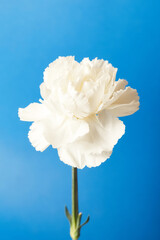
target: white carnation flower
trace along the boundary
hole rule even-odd
[[[117,69],[106,61],[95,59],[91,61],[86,57],[79,63],[72,57],[60,57],[46,68],[44,72],[44,81],[40,86],[40,90],[43,100],[40,100],[40,103],[33,103],[23,109],[19,108],[19,116],[22,121],[33,121],[28,136],[30,141],[37,151],[43,151],[51,144],[53,148],[57,148],[60,159],[65,163],[77,168],[94,167],[99,165],[110,157],[114,146],[125,132],[125,125],[117,117],[127,116],[137,111],[139,107],[139,98],[136,90],[125,86],[129,83],[125,80],[120,79],[115,81]]]

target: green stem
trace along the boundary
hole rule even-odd
[[[78,211],[78,177],[77,168],[72,167],[72,226],[75,230],[77,225]],[[77,237],[71,239],[76,240],[79,238]]]
[[[79,214],[78,209],[78,177],[77,168],[72,167],[72,216],[69,212],[67,207],[65,207],[65,213],[69,221],[70,225],[70,235],[72,239],[73,240],[78,240],[78,239],[80,235],[80,231],[83,225],[84,226],[89,220],[89,215],[86,221],[82,224],[81,223],[82,213],[80,212]]]
[[[78,180],[77,176],[78,178],[77,168],[72,167],[72,220],[75,224],[76,226],[78,215]]]

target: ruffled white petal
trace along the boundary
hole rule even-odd
[[[120,79],[119,80],[114,82],[112,81],[109,82],[109,85],[106,86],[105,93],[103,96],[102,101],[98,108],[97,112],[99,112],[106,108],[111,104],[113,100],[113,95],[114,97],[115,93],[121,90],[124,90],[126,85],[129,83],[126,80]]]
[[[28,134],[28,137],[33,147],[35,147],[36,150],[39,151],[43,152],[50,144],[49,141],[48,143],[44,136],[44,124],[43,126],[42,122],[35,122],[30,126],[30,130]]]
[[[64,94],[61,90],[57,93],[59,93],[58,98],[59,96],[59,101],[63,107],[64,108],[64,112],[69,113],[69,114],[77,117],[78,118],[83,118],[87,117],[90,113],[91,112],[89,103],[87,98],[81,91],[80,93],[76,91],[76,90],[70,82],[68,85],[68,91],[65,93]]]
[[[89,129],[88,124],[86,121],[80,120],[73,117],[71,118],[66,118],[59,122],[56,120],[54,120],[54,116],[51,116],[46,119],[43,120],[44,130],[44,135],[46,139],[53,147],[53,148],[57,148],[66,144],[73,142],[79,138],[80,137],[88,133]]]
[[[126,86],[128,83],[127,81],[123,79],[119,79],[119,80],[115,82],[114,87],[115,85],[114,91],[116,92],[120,90],[124,90]]]
[[[104,110],[99,116],[95,116],[88,120],[89,128],[90,128],[89,133],[80,138],[76,141],[72,143],[62,147],[58,148],[58,152],[61,160],[67,164],[78,168],[82,168],[85,166],[91,167],[100,165],[103,162],[108,158],[109,158],[112,152],[114,146],[117,142],[119,138],[121,138],[125,131],[125,127],[122,121],[118,119],[113,117]]]
[[[60,160],[64,162],[64,163],[73,167],[78,167],[76,168],[83,169],[85,166],[90,167],[94,167],[98,166],[109,158],[111,154],[111,152],[103,152],[95,154],[96,153],[90,154],[86,153],[88,152],[83,152],[78,149],[77,146],[75,149],[74,144],[70,144],[65,147],[58,148],[58,153]]]
[[[18,115],[20,119],[20,120],[25,121],[37,121],[42,119],[47,116],[48,112],[47,108],[42,104],[36,103],[32,103],[25,108],[19,108],[18,111]]]
[[[105,151],[97,154],[96,153],[90,154],[88,154],[86,158],[86,166],[90,168],[92,167],[96,167],[100,165],[101,165],[101,163],[105,162],[111,155],[112,152],[109,152]]]
[[[72,72],[76,67],[78,64],[79,63],[75,61],[73,56],[68,56],[70,57],[60,57],[56,60],[48,65],[50,66],[46,68],[44,72],[44,81],[48,89],[52,90],[54,88],[56,89],[57,86],[62,85],[65,87],[70,79]]]
[[[40,86],[40,92],[43,99],[47,99],[49,96],[51,92],[52,91],[47,88],[45,83],[43,82]]]
[[[100,79],[100,80],[96,82],[92,88],[91,87],[87,93],[88,100],[90,105],[90,113],[94,113],[98,111],[97,110],[100,104],[104,94],[105,88],[105,81],[102,80],[104,79]]]
[[[113,116],[120,117],[130,115],[136,112],[139,108],[139,98],[138,94],[136,90],[129,87],[128,86],[125,90],[121,90],[117,92],[113,95],[113,97],[109,103],[108,101],[108,105],[106,108]]]

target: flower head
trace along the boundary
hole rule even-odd
[[[33,121],[28,136],[31,143],[37,151],[43,151],[51,144],[53,148],[57,148],[60,159],[65,163],[78,168],[82,168],[86,166],[90,167],[94,167],[99,165],[110,157],[114,146],[125,132],[125,125],[117,118],[120,117],[130,115],[137,111],[139,107],[139,98],[136,90],[125,86],[128,84],[126,80],[120,79],[115,82],[117,69],[106,61],[95,59],[91,61],[85,57],[79,64],[73,57],[60,57],[49,65],[44,72],[44,81],[40,86],[40,90],[42,98],[39,103],[32,103],[24,109],[19,108],[19,116],[22,121]]]

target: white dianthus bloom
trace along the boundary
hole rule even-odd
[[[25,108],[19,108],[19,116],[22,121],[33,121],[28,136],[30,141],[37,151],[43,151],[51,144],[53,148],[57,148],[60,159],[65,163],[81,169],[86,166],[90,167],[94,167],[99,165],[110,157],[114,146],[125,132],[125,125],[117,118],[132,114],[139,109],[139,98],[136,90],[125,86],[129,83],[125,80],[120,79],[115,81],[117,69],[106,61],[95,59],[91,61],[86,57],[79,64],[73,57],[69,57],[60,57],[46,68],[44,72],[44,81],[40,86],[40,90],[43,100],[40,100],[40,103],[32,103]]]

